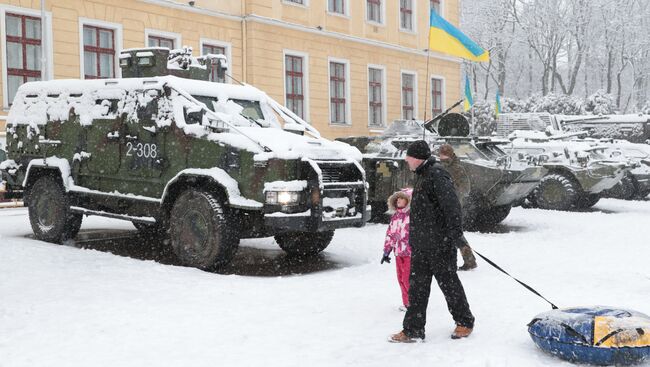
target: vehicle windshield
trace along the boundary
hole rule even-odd
[[[232,101],[243,108],[241,114],[246,117],[255,120],[264,120],[264,115],[260,105],[259,101],[232,99]],[[218,102],[218,98],[209,96],[192,95],[195,99],[205,104],[209,110],[214,111],[214,103]]]

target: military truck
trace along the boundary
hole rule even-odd
[[[274,236],[279,246],[289,254],[316,254],[328,246],[336,228],[362,227],[369,217],[365,175],[360,163],[361,153],[347,144],[326,140],[310,125],[254,87],[206,82],[211,66],[223,73],[227,63],[219,56],[196,59],[186,52],[173,52],[160,48],[124,50],[119,60],[125,78],[102,80],[63,80],[26,83],[19,88],[10,111],[8,121],[8,160],[2,163],[2,175],[12,192],[24,191],[31,224],[37,239],[59,242],[74,238],[79,229],[84,215],[95,215],[132,221],[139,230],[166,234],[174,252],[182,263],[203,269],[216,269],[229,262],[241,238]]]
[[[396,120],[379,136],[350,137],[337,139],[355,146],[364,153],[363,164],[369,184],[369,201],[372,207],[372,221],[386,221],[386,199],[394,192],[406,187],[412,187],[414,176],[404,160],[407,148],[414,141],[424,138],[430,145],[434,154],[441,145],[446,143],[452,145],[467,178],[451,177],[457,180],[469,178],[470,186],[469,195],[463,204],[464,227],[470,229],[496,225],[505,219],[513,206],[522,201],[539,182],[547,171],[531,162],[513,159],[500,149],[498,144],[489,140],[469,136],[469,123],[462,115],[447,112],[426,123],[413,120]]]

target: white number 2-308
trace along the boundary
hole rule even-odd
[[[148,143],[138,143],[126,142],[127,149],[126,156],[134,156],[148,158],[157,158],[157,145]]]

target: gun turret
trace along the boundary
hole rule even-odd
[[[150,77],[172,75],[183,78],[210,81],[210,75],[214,70],[220,78],[224,78],[228,65],[226,57],[222,55],[210,54],[199,57],[192,56],[192,48],[186,47],[182,49],[169,50],[168,48],[156,47],[151,48],[129,49],[122,50],[119,57],[123,78]]]

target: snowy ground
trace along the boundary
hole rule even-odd
[[[286,257],[271,239],[244,240],[231,268],[221,275],[173,265],[173,259],[137,235],[129,223],[93,217],[86,219],[76,243],[61,246],[33,240],[25,209],[1,209],[0,214],[0,367],[29,366],[398,366],[571,366],[538,350],[528,336],[525,326],[535,314],[551,309],[547,304],[479,259],[479,269],[461,275],[477,322],[474,334],[466,340],[452,341],[449,336],[453,326],[440,292],[434,287],[429,307],[426,343],[403,345],[386,343],[387,336],[401,329],[400,297],[393,264],[379,265],[385,224],[337,231],[331,246],[319,258],[301,263]],[[589,212],[571,213],[516,208],[495,233],[468,233],[472,246],[536,289],[560,307],[583,305],[613,305],[650,313],[650,224],[650,202],[629,202],[605,199]]]

